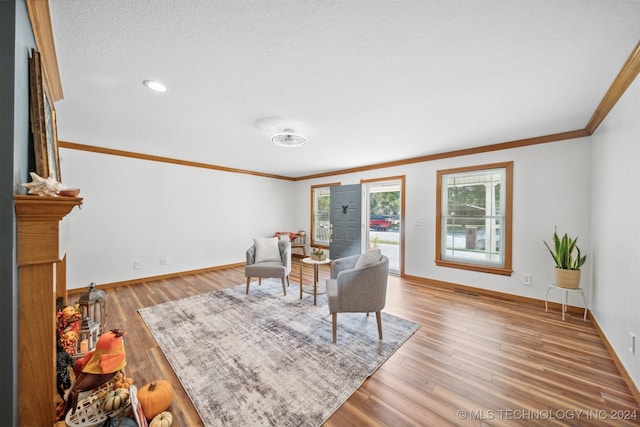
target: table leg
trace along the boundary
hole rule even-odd
[[[587,313],[587,305],[586,298],[583,291],[581,289],[580,294],[582,295],[584,306],[584,310],[583,321],[586,321]]]
[[[562,319],[564,322],[565,318],[565,315],[567,303],[568,295],[568,291],[564,290],[563,292],[563,296],[562,315]]]
[[[314,305],[316,305],[317,288],[318,278],[318,270],[319,266],[318,264],[314,264],[314,289],[313,296],[314,294]]]
[[[548,296],[551,289],[551,286],[549,286],[546,293],[545,300],[545,312],[549,311],[548,310],[548,305],[547,300],[548,302]]]
[[[303,275],[303,263],[301,258],[299,261],[300,278],[299,282],[300,292],[300,299],[302,299],[303,287],[302,279]]]

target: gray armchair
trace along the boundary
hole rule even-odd
[[[381,311],[386,305],[386,293],[389,264],[389,259],[377,250],[360,255],[356,255],[339,259],[333,261],[331,267],[331,278],[326,281],[327,294],[329,310],[332,316],[333,343],[336,343],[337,321],[337,313],[351,312],[376,313],[379,339],[382,339]]]
[[[261,278],[281,278],[283,290],[285,297],[286,295],[285,278],[288,286],[289,284],[289,275],[291,271],[291,243],[288,241],[277,241],[278,250],[280,255],[279,260],[271,259],[269,260],[256,262],[256,244],[252,245],[246,252],[246,256],[245,277],[247,277],[246,293],[248,294],[251,280],[252,277],[258,277],[258,284],[261,285]]]

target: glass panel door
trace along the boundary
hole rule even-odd
[[[366,216],[367,221],[366,232],[366,243],[369,250],[379,248],[383,254],[389,258],[389,274],[400,275],[402,270],[402,239],[403,231],[402,216],[403,197],[402,193],[403,183],[403,177],[390,178],[373,181],[364,181],[366,198]]]

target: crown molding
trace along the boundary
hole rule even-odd
[[[631,53],[598,106],[585,128],[589,135],[593,134],[617,102],[634,80],[640,72],[640,40]]]

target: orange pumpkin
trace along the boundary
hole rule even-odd
[[[162,412],[169,408],[173,397],[173,389],[170,383],[165,380],[156,380],[139,389],[137,395],[144,414],[147,419],[151,419]]]

